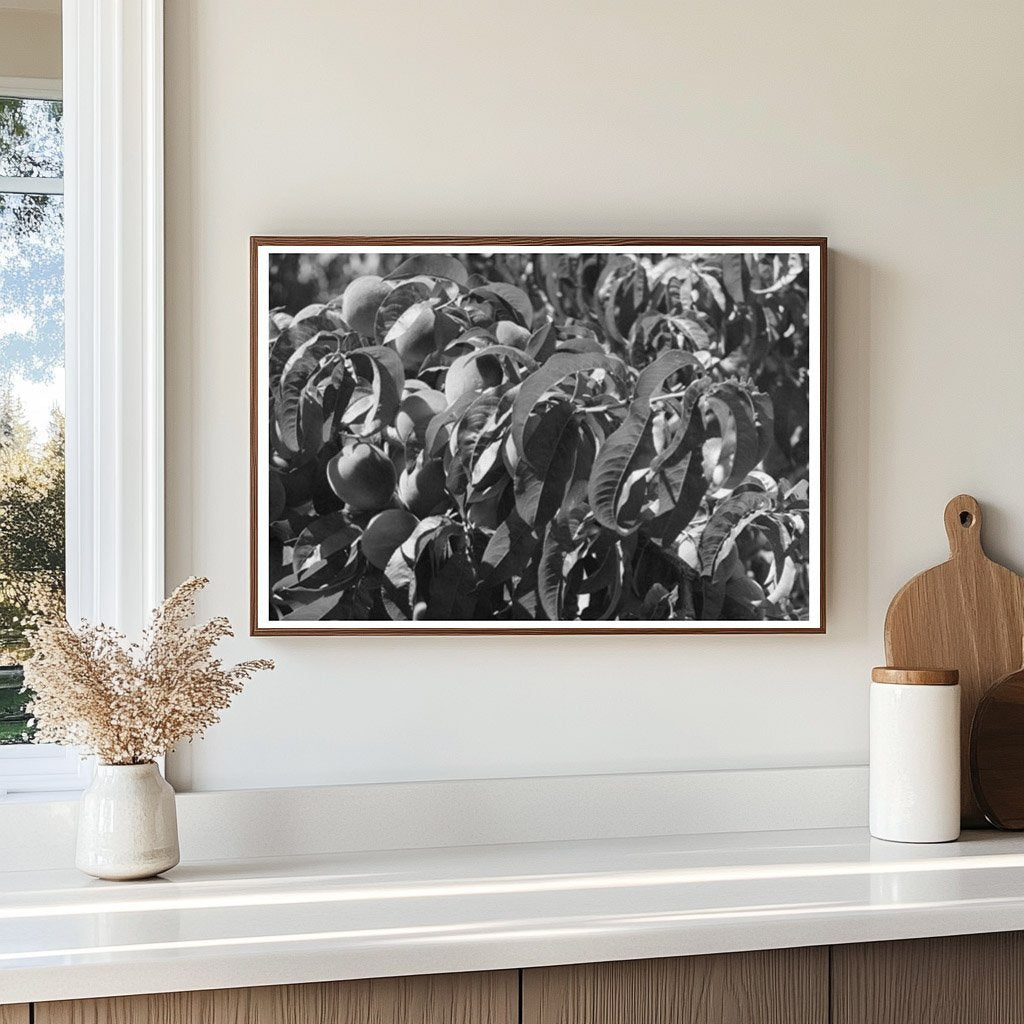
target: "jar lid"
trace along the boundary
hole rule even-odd
[[[888,667],[874,667],[871,676],[873,682],[887,684],[922,685],[935,685],[942,686],[957,685],[959,681],[959,673],[957,669],[929,668],[907,669]]]

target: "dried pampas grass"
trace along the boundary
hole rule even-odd
[[[195,576],[183,582],[155,612],[140,644],[128,644],[125,636],[110,627],[83,622],[76,631],[63,617],[39,620],[32,639],[33,655],[25,664],[25,688],[34,694],[27,710],[36,718],[36,741],[86,748],[106,764],[121,765],[148,763],[184,739],[195,737],[219,720],[219,716],[253,673],[274,668],[272,660],[251,660],[226,668],[212,652],[219,640],[234,635],[226,618],[218,617],[200,626],[185,625],[194,613],[196,596],[209,581]]]

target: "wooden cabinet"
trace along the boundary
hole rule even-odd
[[[139,996],[36,1004],[34,1024],[518,1024],[518,971],[445,975]]]
[[[1024,1024],[1024,932],[795,949],[790,949],[503,971],[37,1003],[32,1016],[28,1006],[0,1006],[0,1024],[140,1024]]]
[[[1024,1021],[1024,933],[998,933],[838,946],[832,947],[831,983],[833,1024],[1019,1024]]]
[[[808,948],[535,969],[523,971],[522,1024],[825,1024],[828,1020],[828,948]]]

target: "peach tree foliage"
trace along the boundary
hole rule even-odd
[[[546,253],[362,257],[274,257],[270,338],[270,528],[272,616],[287,620],[705,620],[802,619],[808,614],[808,275],[803,256],[574,254]],[[297,308],[301,301],[327,294],[336,297]]]

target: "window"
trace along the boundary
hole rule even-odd
[[[62,8],[63,109],[48,121],[61,126],[56,150],[20,128],[0,144],[9,153],[0,181],[5,210],[33,204],[61,217],[64,240],[63,359],[66,366],[66,462],[63,483],[66,509],[63,575],[68,616],[108,623],[137,636],[147,613],[164,596],[163,535],[163,0],[107,0],[102,4],[69,2]],[[26,742],[0,744],[0,799],[29,799],[21,793],[58,794],[83,787],[91,775],[91,764],[73,751]],[[53,114],[62,99],[62,84],[0,79],[0,99],[49,101],[58,105],[31,110]],[[30,339],[39,358],[28,367],[59,395],[59,361],[46,370],[45,343],[41,332]],[[6,726],[20,738],[25,724],[9,685],[4,690]],[[56,273],[39,286],[42,304],[59,315],[61,303]],[[61,571],[57,547],[51,545],[37,572]],[[9,222],[0,235],[0,252],[15,253],[15,233]],[[37,416],[46,424],[50,401],[44,393]],[[0,271],[0,304],[12,293]],[[35,163],[21,159],[31,137]],[[26,261],[40,270],[42,253]],[[8,365],[7,349],[0,347],[0,364]],[[59,522],[55,493],[49,509]]]
[[[7,84],[0,80],[0,787],[27,789],[27,777],[50,789],[55,775],[62,787],[74,787],[80,775],[76,756],[49,746],[30,746],[32,735],[20,665],[31,649],[25,629],[26,617],[41,606],[63,605],[65,583],[64,418],[64,229],[62,101],[52,83]]]

